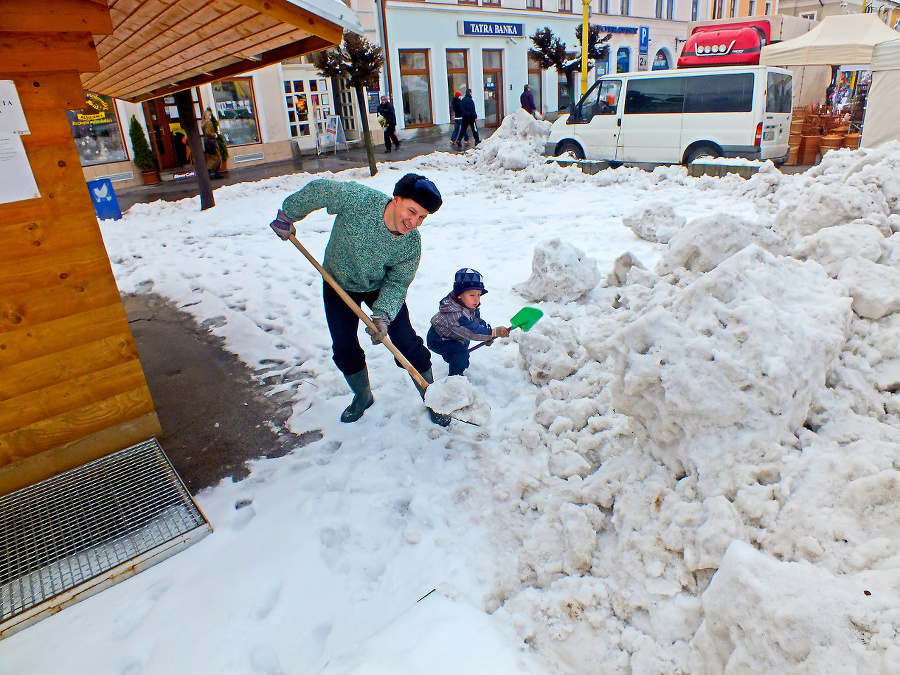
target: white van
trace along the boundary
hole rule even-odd
[[[608,160],[612,162],[690,163],[701,156],[769,159],[779,164],[787,159],[792,107],[792,72],[786,69],[763,66],[713,67],[625,73],[604,76],[596,82],[573,108],[571,114],[563,115],[553,124],[544,154],[555,157],[570,151],[579,159]]]

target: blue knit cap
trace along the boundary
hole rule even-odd
[[[453,294],[459,296],[462,292],[472,289],[480,290],[484,295],[488,292],[484,286],[482,275],[476,270],[469,268],[464,268],[457,271],[455,275],[455,279],[453,287]]]

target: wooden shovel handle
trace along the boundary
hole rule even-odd
[[[353,312],[371,329],[377,331],[377,327],[372,320],[335,280],[315,259],[298,240],[295,235],[291,234],[289,239],[319,272],[323,278],[335,291]],[[382,341],[397,360],[410,374],[413,379],[424,392],[428,386],[427,382],[408,360],[393,344],[387,336]]]

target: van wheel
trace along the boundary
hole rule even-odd
[[[560,156],[568,152],[572,152],[574,154],[575,158],[580,160],[585,158],[584,152],[579,144],[573,141],[567,140],[558,145],[556,151],[556,157]]]
[[[723,156],[721,151],[715,146],[707,144],[696,146],[687,156],[685,162],[688,166],[696,160],[700,158],[707,157],[714,158]]]

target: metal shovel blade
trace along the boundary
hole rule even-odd
[[[542,311],[536,308],[528,307],[524,307],[511,318],[510,323],[513,328],[519,328],[526,332],[532,328],[543,315]]]

